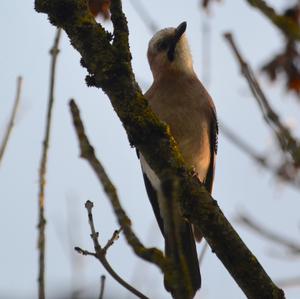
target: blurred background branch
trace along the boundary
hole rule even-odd
[[[262,0],[246,0],[250,5],[258,9],[276,26],[285,34],[291,38],[296,40],[300,40],[300,28],[298,23],[287,15],[281,15],[277,13],[276,13],[275,9],[266,3],[266,1]]]
[[[39,184],[38,207],[38,248],[39,252],[38,285],[38,293],[39,299],[45,299],[45,258],[46,240],[45,229],[46,225],[45,208],[45,191],[46,181],[47,163],[49,143],[51,130],[52,114],[53,107],[54,101],[54,93],[56,77],[56,68],[57,58],[59,51],[59,43],[62,29],[58,28],[55,35],[54,42],[53,46],[50,51],[51,58],[50,79],[49,95],[47,111],[45,133],[43,142],[42,147],[42,154],[40,163],[39,174]]]
[[[250,66],[245,61],[237,47],[233,37],[231,33],[225,33],[224,36],[226,40],[230,46],[235,55],[240,67],[241,72],[247,81],[250,89],[256,101],[265,121],[272,131],[283,154],[287,154],[285,160],[286,170],[284,173],[282,168],[280,175],[285,176],[290,180],[295,179],[295,175],[298,171],[300,166],[300,149],[299,140],[294,136],[292,134],[289,128],[282,123],[280,117],[274,110],[271,105],[269,101],[262,90]]]
[[[250,229],[259,235],[272,242],[288,250],[290,254],[296,255],[300,256],[300,243],[297,243],[268,229],[259,224],[258,223],[257,219],[254,219],[250,217],[243,213],[239,213],[236,217],[236,222]]]
[[[106,279],[105,275],[102,275],[100,279],[100,288],[99,299],[104,299],[104,295],[105,283]]]
[[[4,136],[0,145],[0,166],[2,161],[2,160],[11,134],[12,130],[14,126],[16,116],[20,100],[21,96],[21,92],[23,79],[20,75],[17,79],[17,84],[15,100],[13,106],[12,112],[9,120],[7,126]]]

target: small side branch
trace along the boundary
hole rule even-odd
[[[104,245],[103,251],[105,252],[113,245],[115,241],[119,239],[119,236],[122,230],[122,228],[119,229],[114,231],[114,232],[111,239],[110,238],[105,246]]]
[[[83,255],[87,255],[95,257],[103,266],[107,271],[116,281],[133,294],[142,299],[149,299],[147,297],[130,285],[117,274],[106,259],[107,248],[102,248],[98,240],[99,233],[96,231],[94,223],[92,211],[93,207],[93,203],[91,201],[87,201],[85,205],[88,215],[88,217],[91,233],[90,235],[93,242],[94,246],[95,253],[90,252],[79,247],[74,248],[77,252]],[[116,238],[116,231],[108,242],[108,244],[111,244],[111,240]],[[103,296],[103,290],[100,295]],[[104,289],[104,281],[102,284]]]
[[[20,75],[17,79],[17,84],[16,95],[12,111],[9,122],[8,122],[6,131],[4,135],[4,137],[0,146],[0,165],[8,142],[9,138],[13,128],[20,100],[21,94],[22,84],[23,80],[21,76]]]
[[[59,51],[59,43],[61,34],[61,30],[59,27],[56,31],[56,33],[53,46],[50,51],[52,58],[51,62],[50,79],[50,85],[48,105],[47,111],[46,124],[45,134],[43,144],[42,155],[40,163],[39,174],[39,184],[38,207],[38,248],[39,252],[38,285],[38,289],[39,299],[45,299],[45,230],[46,222],[44,209],[45,207],[45,196],[46,176],[47,164],[49,141],[50,137],[52,114],[52,110],[54,102],[54,93],[56,70],[56,66],[57,58]]]

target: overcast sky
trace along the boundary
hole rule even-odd
[[[47,245],[46,275],[48,299],[62,292],[68,294],[74,289],[86,290],[96,298],[99,290],[99,277],[106,272],[95,259],[79,256],[73,250],[74,245],[88,249],[92,248],[84,203],[88,199],[95,203],[95,221],[103,245],[117,227],[116,218],[93,173],[87,163],[79,158],[79,150],[68,108],[68,100],[74,97],[80,107],[88,135],[107,171],[118,189],[123,205],[132,219],[135,231],[146,245],[162,247],[162,238],[155,223],[153,214],[144,189],[139,163],[134,149],[130,148],[126,135],[107,98],[99,89],[86,87],[84,79],[87,71],[80,66],[80,56],[70,45],[67,35],[63,34],[58,62],[56,93],[46,187]],[[37,298],[37,230],[38,165],[40,160],[48,93],[50,50],[56,29],[49,24],[46,15],[35,13],[32,0],[0,1],[0,35],[2,39],[0,51],[0,112],[0,135],[4,132],[15,94],[16,76],[23,75],[24,81],[21,103],[16,122],[0,171],[0,298]],[[192,1],[188,7],[185,1],[139,0],[160,28],[176,26],[183,21],[188,22],[187,34],[190,44],[196,71],[201,79],[206,74],[210,77],[207,87],[215,102],[219,118],[262,153],[274,154],[272,136],[265,125],[231,52],[221,35],[226,31],[232,31],[242,51],[255,70],[282,47],[282,36],[260,13],[247,5],[245,0],[233,1],[225,0],[219,5],[213,5],[208,19],[200,10],[198,1]],[[272,175],[256,165],[221,135],[219,141],[214,196],[224,212],[269,274],[275,281],[300,275],[299,260],[284,258],[284,251],[236,224],[233,219],[238,212],[246,212],[260,223],[281,234],[299,241],[299,193],[290,187],[277,182]],[[137,259],[122,237],[109,251],[108,258],[117,272],[151,298],[169,298],[163,288],[163,278],[156,267]],[[129,0],[123,0],[123,6],[128,19],[134,72],[143,90],[147,89],[151,83],[152,78],[146,57],[147,45],[152,34]],[[208,299],[225,298],[237,299],[245,298],[239,288],[215,255],[209,252],[205,259],[201,270],[203,279],[202,298]],[[276,109],[280,112],[285,122],[294,124],[295,131],[299,133],[299,105],[293,96],[286,94],[282,85],[271,85],[266,78],[258,73],[258,77]],[[106,295],[116,294],[117,298],[134,298],[107,275]],[[210,28],[210,38],[208,44],[210,63],[203,69],[202,56],[205,49],[202,36],[204,23]],[[286,289],[287,299],[299,299],[300,288]],[[279,10],[289,1],[268,0]]]

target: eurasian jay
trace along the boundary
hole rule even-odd
[[[152,109],[162,121],[168,124],[170,130],[178,145],[187,166],[192,167],[200,181],[204,184],[208,192],[212,193],[217,146],[218,126],[214,104],[210,96],[195,74],[191,55],[185,32],[187,24],[183,22],[176,28],[167,28],[159,31],[150,40],[147,54],[154,81],[145,95]],[[183,246],[182,250],[185,255],[194,295],[201,285],[201,278],[198,261],[195,240],[200,241],[202,237],[201,232],[190,224],[183,216],[180,225],[180,234]],[[165,238],[165,251],[168,256],[168,242],[164,224],[164,214],[162,202],[162,194],[160,181],[154,172],[147,163],[141,154],[140,160],[147,192],[159,226],[162,233]],[[172,292],[172,286],[165,287]]]

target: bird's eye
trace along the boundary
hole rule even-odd
[[[157,45],[157,50],[160,51],[166,50],[168,47],[168,41],[166,40],[162,40],[158,42]]]

